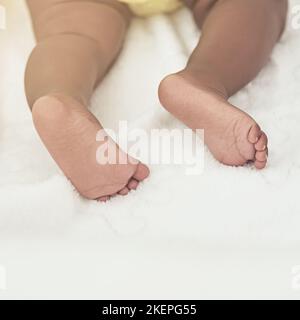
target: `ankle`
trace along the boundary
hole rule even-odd
[[[78,106],[82,107],[87,105],[86,99],[85,99],[82,97],[68,94],[59,92],[53,92],[41,96],[36,99],[32,105],[33,106],[30,106],[32,113],[36,105],[39,105],[41,101],[50,99],[58,101],[63,104],[69,104]]]
[[[228,100],[230,96],[226,88],[214,73],[208,70],[202,69],[198,69],[188,66],[183,70],[178,73],[178,74],[182,76],[188,80],[191,81],[197,85],[205,88],[213,92],[218,95],[222,98],[226,100]]]

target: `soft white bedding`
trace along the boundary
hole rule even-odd
[[[34,130],[23,92],[23,72],[27,57],[34,43],[23,1],[15,0],[13,7],[7,10],[8,29],[0,32],[0,223],[1,245],[0,264],[5,265],[11,276],[7,291],[0,292],[5,297],[123,297],[174,297],[226,297],[295,296],[290,286],[290,268],[300,262],[297,252],[300,245],[300,207],[299,196],[300,174],[300,150],[299,146],[300,128],[300,29],[294,28],[290,17],[287,30],[267,66],[256,80],[231,100],[256,118],[269,135],[270,141],[269,167],[263,171],[246,168],[231,168],[218,164],[206,150],[204,174],[197,176],[186,176],[184,166],[151,166],[152,176],[138,190],[125,198],[119,197],[105,204],[87,201],[79,197],[48,155]],[[197,40],[199,33],[189,12],[184,9],[170,16],[157,16],[147,20],[136,19],[132,24],[124,49],[118,61],[93,97],[92,109],[106,127],[116,127],[119,120],[129,120],[132,126],[142,126],[148,129],[182,127],[177,121],[161,109],[157,97],[157,85],[163,76],[182,67]],[[300,4],[299,0],[292,0],[291,7]],[[283,251],[291,252],[287,259]]]

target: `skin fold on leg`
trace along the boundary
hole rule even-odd
[[[186,0],[188,6],[192,8],[197,23],[202,30],[202,36],[196,48],[192,54],[185,69],[164,79],[161,83],[159,90],[159,95],[163,106],[177,118],[193,129],[205,129],[205,142],[215,158],[224,164],[236,166],[243,165],[252,161],[259,170],[266,166],[268,153],[268,139],[255,120],[247,114],[228,102],[228,98],[237,92],[254,79],[267,62],[274,47],[284,30],[288,5],[286,0]]]
[[[54,159],[79,192],[86,198],[105,200],[118,193],[125,195],[131,190],[130,186],[137,187],[138,183],[146,178],[149,173],[148,168],[130,157],[119,149],[112,140],[108,138],[100,143],[96,141],[97,132],[103,129],[100,123],[87,109],[92,93],[120,52],[130,19],[130,14],[127,7],[114,0],[75,1],[67,0],[27,0],[37,40],[37,44],[30,57],[26,68],[25,81],[26,95],[31,109],[35,126],[43,142]],[[96,159],[97,150],[105,144],[118,152],[117,162],[109,161],[109,164],[99,164]]]

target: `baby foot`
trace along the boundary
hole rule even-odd
[[[257,123],[247,114],[229,103],[222,94],[215,91],[202,85],[180,73],[169,76],[162,81],[159,90],[159,94],[162,105],[177,118],[194,130],[199,129],[204,129],[205,142],[215,158],[224,164],[234,166],[242,166],[250,161],[254,162],[256,169],[262,169],[266,166],[268,153],[268,140],[266,134],[262,131]]]
[[[139,183],[149,176],[149,169],[144,165],[133,159],[119,149],[117,145],[111,140],[100,142],[95,141],[97,134],[102,128],[98,121],[86,108],[76,101],[69,97],[61,95],[44,96],[37,100],[32,109],[32,113],[35,126],[43,142],[54,159],[68,178],[69,178],[81,195],[89,199],[94,199],[105,201],[116,194],[127,195],[129,191],[137,188]],[[96,154],[100,144],[109,143],[110,147],[115,146],[118,151],[122,162],[119,161],[115,164],[99,164],[96,158]],[[127,160],[125,165],[123,160]]]

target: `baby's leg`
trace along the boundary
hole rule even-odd
[[[130,17],[126,7],[114,0],[75,1],[67,0],[27,0],[32,15],[34,27],[38,42],[32,53],[28,63],[25,79],[26,92],[29,104],[32,109],[33,119],[38,132],[52,156],[67,176],[82,195],[90,199],[99,199],[104,200],[117,193],[126,194],[131,189],[136,188],[139,182],[149,174],[148,169],[143,165],[133,161],[129,161],[127,154],[121,153],[122,161],[128,160],[129,164],[117,164],[99,165],[96,160],[96,152],[100,145],[96,141],[97,132],[102,129],[100,123],[86,108],[96,85],[103,77],[117,55],[121,47]],[[113,142],[109,140],[110,146],[114,146]]]
[[[192,6],[197,22],[202,28],[202,37],[197,47],[191,57],[186,68],[177,74],[165,78],[160,87],[160,95],[162,103],[169,111],[193,129],[201,128],[205,129],[205,140],[209,148],[216,158],[224,164],[233,165],[242,165],[249,161],[254,161],[257,168],[264,168],[267,161],[267,137],[254,120],[248,115],[227,102],[228,98],[242,88],[254,78],[266,63],[274,46],[280,37],[284,28],[287,10],[287,0],[185,0]]]

